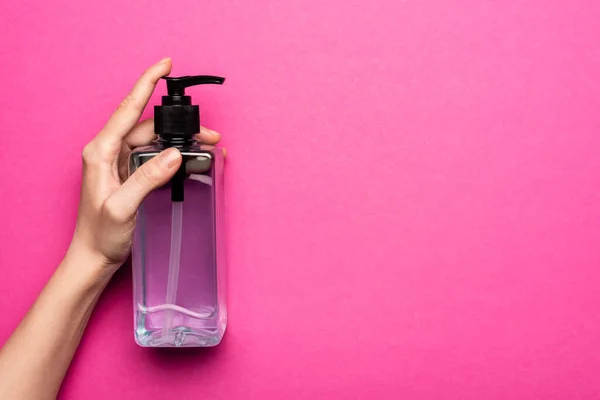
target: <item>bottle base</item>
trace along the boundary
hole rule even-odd
[[[222,340],[225,330],[225,320],[219,317],[217,312],[212,307],[192,312],[176,306],[164,305],[150,309],[139,307],[136,316],[135,342],[142,347],[212,347],[218,345]]]
[[[185,327],[175,327],[169,335],[164,336],[162,330],[149,331],[145,330],[140,330],[136,331],[135,338],[136,343],[143,347],[213,347],[217,345],[221,342],[223,335],[219,330],[195,330]]]

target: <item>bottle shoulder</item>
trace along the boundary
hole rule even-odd
[[[198,155],[203,155],[211,158],[218,159],[223,158],[223,150],[220,146],[207,145],[199,143],[189,146],[181,147],[177,147],[183,155],[193,156]],[[144,157],[156,155],[166,149],[168,147],[156,144],[149,145],[135,148],[131,151],[130,157]]]
[[[188,172],[203,173],[210,170],[214,167],[218,171],[222,171],[224,160],[223,151],[220,147],[209,145],[198,144],[198,146],[191,146],[179,148]],[[140,147],[133,149],[129,157],[129,171],[132,173],[143,164],[149,161],[166,148],[153,144],[146,146]]]

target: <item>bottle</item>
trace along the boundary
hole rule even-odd
[[[159,136],[152,145],[132,150],[129,161],[129,175],[166,148],[177,147],[182,155],[182,165],[169,183],[149,194],[139,209],[132,250],[135,341],[145,347],[207,347],[217,345],[222,339],[226,326],[224,238],[223,191],[223,155],[221,149],[204,145],[196,139],[200,124],[199,107],[191,104],[191,97],[185,95],[185,87],[204,84],[223,84],[224,78],[213,76],[186,76],[182,77],[166,77],[168,95],[162,97],[161,105],[154,108],[155,133]]]

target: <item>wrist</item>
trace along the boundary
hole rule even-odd
[[[118,267],[112,265],[100,254],[88,246],[86,246],[75,238],[74,238],[59,268],[64,271],[69,275],[76,279],[77,283],[89,288],[99,287],[103,288],[108,282]]]

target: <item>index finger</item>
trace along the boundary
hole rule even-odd
[[[171,70],[172,63],[170,58],[165,58],[148,68],[139,79],[132,90],[122,102],[101,131],[98,136],[108,140],[115,145],[119,144],[125,136],[135,125],[139,120],[144,109],[154,90],[157,83],[160,78],[169,74]]]

